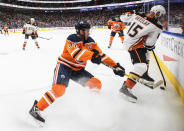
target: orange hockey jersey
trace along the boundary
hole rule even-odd
[[[78,34],[71,34],[73,35],[69,35],[66,41],[65,46],[63,52],[59,57],[58,59],[58,63],[63,64],[67,66],[73,70],[77,71],[83,69],[81,68],[85,68],[88,60],[91,60],[94,53],[92,50],[94,49],[98,50],[101,56],[101,61],[110,66],[116,66],[116,63],[111,58],[104,54],[98,46],[96,42],[90,37],[89,36],[85,44],[81,41],[81,39],[76,35]]]
[[[119,21],[109,20],[107,24],[109,26],[107,27],[112,27],[112,31],[115,32],[119,32],[120,30],[124,30],[125,26],[125,24],[121,21]]]
[[[4,26],[4,30],[7,31],[8,30],[8,26]]]

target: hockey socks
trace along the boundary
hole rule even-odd
[[[52,86],[52,90],[47,91],[36,105],[37,106],[39,110],[43,111],[44,110],[55,101],[55,99],[61,96],[65,93],[65,86],[60,84],[56,84]]]

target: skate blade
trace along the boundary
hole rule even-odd
[[[126,96],[128,101],[132,103],[136,103],[137,101],[137,100],[131,97],[127,96]]]
[[[44,123],[40,121],[35,119],[34,117],[29,114],[29,116],[31,120],[32,125],[39,128],[43,128],[44,127]]]
[[[153,89],[158,87],[159,86],[163,83],[163,80],[160,80],[153,85]]]
[[[124,94],[120,92],[120,96],[124,98],[122,99],[124,99],[129,102],[134,103],[138,102],[137,101],[137,100]]]

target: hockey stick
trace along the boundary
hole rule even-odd
[[[140,79],[136,79],[129,75],[125,73],[125,76],[132,80],[132,81],[137,82],[146,86],[147,87],[151,88],[152,89],[156,88],[164,82],[161,80],[156,83],[152,86],[148,85],[141,80],[141,77]],[[106,64],[107,63],[102,62],[105,66],[109,67],[114,70],[115,70],[115,68]]]
[[[166,87],[166,81],[162,71],[159,64],[156,56],[154,50],[152,50],[154,57],[159,68],[161,74],[164,82],[164,86]],[[165,88],[164,87],[164,89],[165,89]]]
[[[37,37],[39,38],[49,40],[53,38],[51,37],[52,38],[47,38],[39,36]]]

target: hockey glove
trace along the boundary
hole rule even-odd
[[[118,76],[124,77],[125,73],[125,69],[118,63],[117,64],[114,68],[113,71],[115,75],[120,75]]]
[[[94,52],[94,53],[91,60],[93,62],[91,63],[100,64],[101,62],[101,56],[100,56],[98,51],[95,49],[93,49],[92,52]]]
[[[111,26],[108,26],[108,29],[111,29]]]
[[[155,50],[155,45],[151,46],[148,46],[144,45],[144,46],[147,50],[152,51],[154,48]]]
[[[22,34],[25,34],[25,30],[23,30]]]

